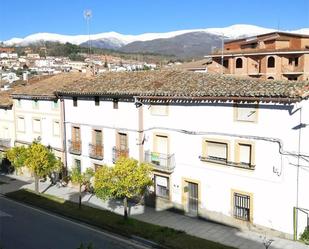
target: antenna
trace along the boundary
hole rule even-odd
[[[91,46],[90,31],[90,20],[92,17],[92,11],[89,9],[85,10],[84,11],[84,17],[87,23],[88,39],[88,51],[90,57],[91,54]]]

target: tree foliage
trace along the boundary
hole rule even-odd
[[[78,167],[74,167],[70,173],[71,179],[72,182],[79,185],[79,207],[81,207],[81,190],[82,186],[86,186],[86,187],[90,186],[91,182],[91,179],[94,175],[94,170],[91,168],[87,168],[85,172],[81,172],[79,168]]]
[[[15,146],[7,151],[6,154],[7,159],[11,162],[12,166],[16,169],[18,169],[24,166],[25,161],[27,157],[27,152],[28,152],[26,147],[22,146]]]
[[[94,186],[96,195],[101,199],[114,198],[118,198],[123,199],[125,208],[124,212],[125,218],[127,215],[127,199],[130,198],[141,196],[144,194],[148,187],[152,185],[151,174],[151,166],[147,164],[143,163],[139,164],[137,160],[130,158],[121,157],[116,163],[114,167],[104,166],[97,170],[95,174],[95,182]]]

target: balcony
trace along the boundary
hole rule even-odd
[[[82,142],[80,140],[78,141],[74,141],[70,140],[68,141],[69,143],[69,152],[72,153],[70,154],[81,155],[81,146]]]
[[[89,157],[95,159],[99,160],[103,160],[103,145],[91,144],[89,144]]]
[[[129,157],[129,151],[128,147],[127,149],[121,149],[114,146],[112,150],[112,159],[113,163],[115,163],[119,157]]]
[[[145,159],[144,157],[145,162],[150,163],[154,168],[156,170],[164,172],[171,173],[174,171],[175,165],[175,158],[174,154],[165,154],[154,152],[146,151],[145,154]]]
[[[255,165],[251,164],[251,163],[249,164],[245,163],[228,161],[225,159],[215,157],[207,156],[208,157],[203,156],[199,156],[199,159],[204,162],[206,162],[218,164],[224,165],[232,167],[246,169],[251,170],[255,170]]]
[[[0,138],[0,149],[6,150],[10,148],[11,146],[11,139],[7,138],[9,139],[6,139]]]

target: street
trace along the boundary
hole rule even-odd
[[[0,196],[0,249],[77,249],[81,242],[86,245],[91,242],[93,246],[93,249],[101,249],[105,248],[112,249],[119,249],[130,248],[135,249],[142,248],[146,249],[147,247],[137,244],[125,238],[116,236],[111,234],[96,230],[91,227],[47,213],[35,209]]]

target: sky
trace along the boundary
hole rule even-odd
[[[6,40],[15,37],[24,37],[30,34],[41,32],[47,32],[72,35],[77,34],[87,34],[87,26],[83,14],[84,10],[91,9],[93,14],[90,24],[91,34],[114,31],[125,34],[139,34],[149,32],[163,32],[187,29],[194,29],[214,27],[223,27],[235,24],[250,24],[270,28],[279,28],[283,30],[293,30],[303,28],[309,28],[309,0],[108,0],[5,0],[1,0],[0,7],[0,40]]]

